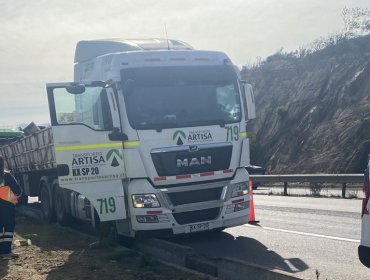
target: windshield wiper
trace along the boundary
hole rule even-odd
[[[137,128],[142,129],[154,129],[158,132],[160,132],[163,130],[161,129],[170,128],[174,128],[179,127],[179,124],[175,121],[167,121],[165,122],[142,122],[137,125]]]
[[[169,128],[188,127],[195,126],[203,126],[218,125],[221,127],[225,127],[226,124],[233,123],[237,122],[237,120],[213,119],[214,120],[209,120],[182,122],[173,121],[157,122],[142,122],[136,125],[135,129],[142,129],[147,130],[154,129],[158,132],[160,132],[164,129]]]
[[[224,127],[227,123],[231,123],[230,122],[223,119],[213,119],[213,120],[195,121],[187,122],[186,125],[189,126],[198,126],[215,125],[220,125],[220,127]]]

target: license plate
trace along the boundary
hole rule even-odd
[[[186,231],[187,233],[191,233],[196,232],[209,230],[211,229],[210,227],[210,223],[208,222],[203,222],[205,223],[200,223],[187,226]]]

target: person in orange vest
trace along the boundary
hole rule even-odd
[[[4,160],[0,155],[0,258],[17,258],[18,254],[12,252],[11,247],[14,233],[15,223],[15,206],[18,201],[18,197],[22,196],[22,190],[17,181],[14,177],[10,172],[4,170]]]

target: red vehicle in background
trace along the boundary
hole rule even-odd
[[[364,195],[362,203],[361,229],[361,237],[360,244],[358,248],[358,252],[359,258],[362,264],[369,268],[370,268],[370,218],[369,211],[370,205],[369,201],[370,193],[369,172],[370,160],[369,158],[367,167],[364,176],[364,180],[363,191]]]

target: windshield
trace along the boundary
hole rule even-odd
[[[136,129],[156,129],[193,126],[216,125],[223,125],[241,121],[241,109],[237,76],[232,66],[226,65],[220,66],[193,66],[171,67],[156,67],[123,69],[121,73],[126,104],[126,108],[131,126]]]

